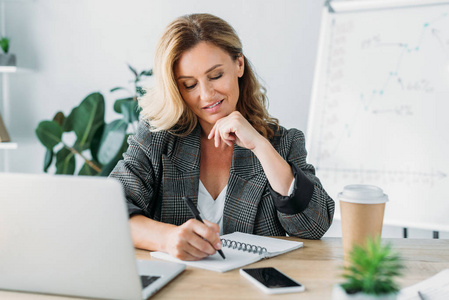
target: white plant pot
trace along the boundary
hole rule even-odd
[[[370,295],[362,293],[351,294],[347,294],[345,290],[338,284],[335,284],[333,288],[332,299],[333,300],[386,300],[393,300],[397,299],[397,294],[394,294],[378,296]]]
[[[15,67],[16,65],[16,56],[13,54],[0,54],[0,66]]]

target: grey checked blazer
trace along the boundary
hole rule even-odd
[[[236,231],[261,235],[280,236],[288,235],[311,239],[320,239],[331,225],[334,212],[334,202],[324,190],[315,174],[314,167],[306,162],[306,152],[303,132],[296,129],[287,130],[281,126],[271,141],[274,147],[292,167],[296,180],[296,186],[293,195],[289,197],[281,196],[271,189],[259,160],[250,150],[235,145],[233,155],[223,213],[223,230],[224,234]],[[175,136],[166,131],[150,132],[148,123],[141,121],[137,133],[128,140],[129,148],[110,176],[119,180],[124,186],[130,216],[138,213],[158,221],[179,225],[193,217],[181,197],[188,196],[197,204],[200,169],[200,138],[201,128],[199,124],[192,133],[185,137]]]

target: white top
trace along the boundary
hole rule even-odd
[[[214,200],[201,181],[199,180],[198,205],[198,209],[203,219],[207,220],[214,223],[218,224],[220,228],[220,235],[224,234],[223,233],[223,213],[226,193],[228,185],[226,185],[215,200]]]
[[[223,215],[226,192],[229,185],[226,185],[215,200],[213,198],[207,190],[201,181],[199,180],[198,203],[197,207],[203,219],[207,220],[214,223],[218,224],[220,228],[220,235],[224,234],[223,233]],[[291,195],[293,191],[295,183],[295,178],[294,178],[287,194]]]

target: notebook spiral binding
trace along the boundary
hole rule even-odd
[[[222,245],[224,247],[235,249],[241,251],[246,251],[250,253],[261,254],[266,253],[267,249],[264,247],[259,246],[245,243],[239,242],[232,240],[225,239],[221,239]]]

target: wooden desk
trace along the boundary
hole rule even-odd
[[[266,295],[239,274],[238,269],[223,273],[216,272],[189,267],[169,284],[151,298],[151,300],[164,299],[301,299],[331,299],[332,289],[334,284],[341,281],[339,277],[343,263],[343,254],[341,238],[324,238],[318,241],[304,240],[304,247],[289,253],[252,264],[251,267],[262,267],[273,266],[305,285],[306,291],[298,294]],[[384,242],[391,242],[396,250],[401,253],[406,267],[404,275],[399,281],[402,287],[409,286],[425,279],[449,267],[449,240],[415,239],[383,239]],[[35,295],[24,293],[16,293],[0,291],[0,299],[75,299],[56,296]],[[151,259],[148,251],[136,250],[136,258],[141,259]]]
[[[331,299],[332,289],[334,284],[341,281],[340,276],[343,263],[343,250],[340,238],[325,238],[317,241],[303,240],[304,247],[289,253],[252,264],[251,267],[264,267],[273,266],[305,285],[306,291],[300,294],[266,295],[239,274],[238,269],[224,273],[220,273],[188,267],[178,278],[156,294],[152,299],[299,299],[314,299],[318,300]],[[406,267],[404,275],[400,281],[402,287],[409,286],[425,279],[449,267],[449,240],[413,239],[384,239],[384,241],[391,242],[394,248],[402,254]],[[137,257],[141,259],[148,258],[148,252],[137,249]]]

